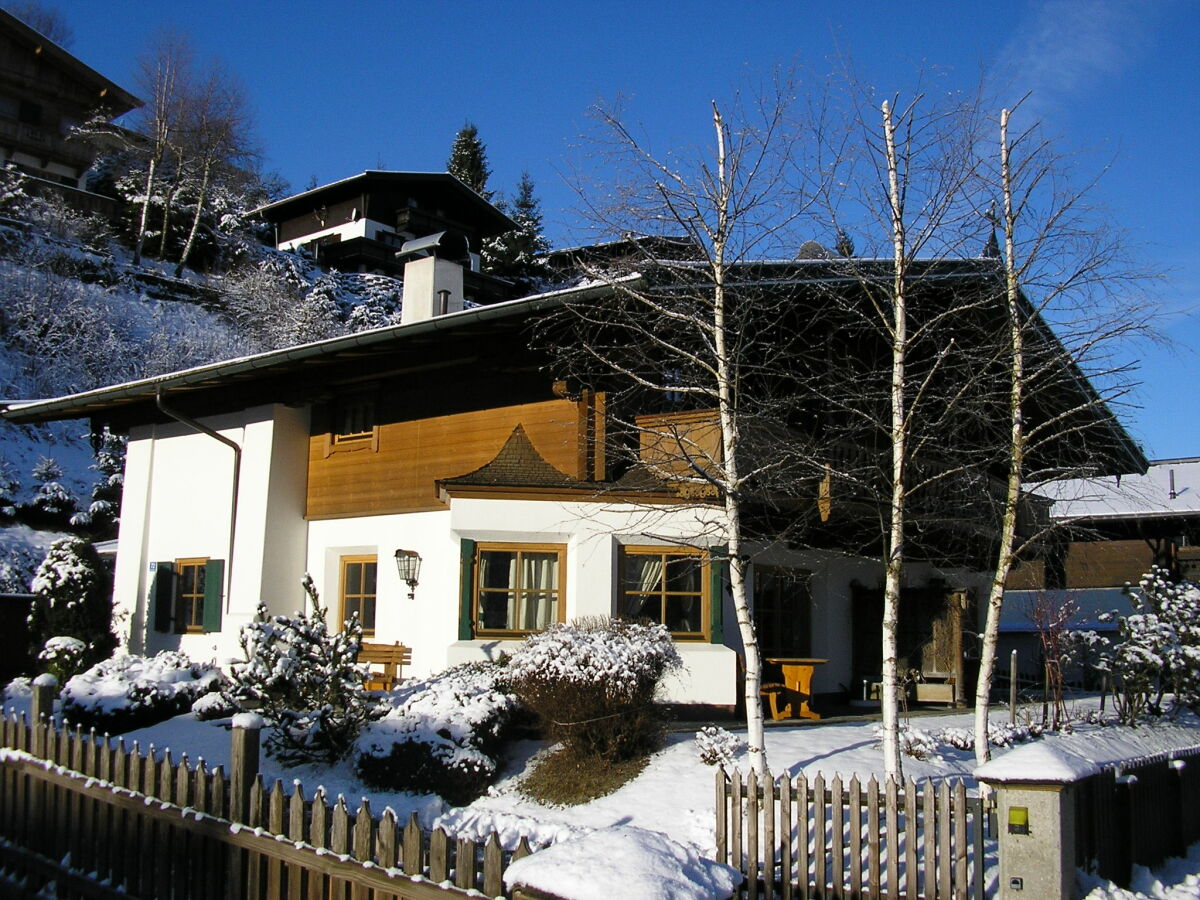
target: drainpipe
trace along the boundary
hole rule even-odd
[[[228,550],[226,570],[225,599],[225,611],[230,612],[230,604],[239,488],[242,448],[235,442],[196,420],[168,407],[164,401],[162,385],[156,389],[156,405],[161,412],[175,420],[230,447],[234,454],[234,462]]]

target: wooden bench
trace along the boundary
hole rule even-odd
[[[361,644],[357,662],[375,666],[382,666],[382,672],[370,671],[364,681],[364,687],[368,690],[390,690],[402,677],[403,666],[411,664],[411,648],[397,642],[393,644],[369,643],[365,642]]]

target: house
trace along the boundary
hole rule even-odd
[[[371,170],[264,205],[254,212],[273,229],[273,245],[280,250],[306,250],[325,268],[347,272],[371,272],[399,277],[403,274],[404,260],[396,255],[405,243],[415,239],[448,232],[465,237],[467,245],[463,262],[465,299],[471,302],[487,303],[515,297],[512,284],[480,272],[480,256],[484,240],[517,227],[508,217],[450,173],[424,173]]]
[[[440,210],[436,233],[403,244],[404,299],[402,324],[14,407],[4,415],[17,422],[86,417],[129,434],[115,589],[125,645],[135,653],[177,648],[196,658],[224,661],[239,654],[238,633],[262,601],[273,614],[301,607],[300,576],[309,572],[337,622],[354,612],[372,639],[411,646],[413,675],[497,655],[552,621],[621,614],[661,621],[675,635],[685,668],[667,687],[671,700],[730,710],[738,704],[740,641],[727,585],[724,511],[715,494],[672,473],[664,442],[713,443],[714,411],[677,406],[635,408],[640,433],[632,439],[618,428],[605,384],[564,381],[530,329],[569,307],[611,301],[619,289],[657,277],[652,265],[620,282],[583,280],[555,291],[482,305],[466,304],[475,244],[444,226],[476,203],[456,182],[439,179],[449,199],[402,208]],[[823,658],[812,692],[845,696],[878,676],[883,571],[878,561],[879,506],[819,473],[770,512],[803,526],[802,539],[751,546],[751,589],[765,656]],[[963,685],[963,632],[977,631],[990,535],[964,526],[969,510],[959,503],[953,516],[927,519],[919,556],[906,567],[901,642],[902,665]],[[741,274],[754,289],[782,292],[789,314],[810,323],[813,304],[828,301],[830,285],[850,300],[862,289],[859,279],[836,277],[839,260],[789,260],[749,265]],[[958,260],[916,267],[913,296],[937,305],[959,290],[996,290],[998,272],[992,260]],[[1144,464],[1138,449],[1102,406],[1095,406],[1079,433],[1102,432],[1111,441],[1108,471],[1134,471]],[[816,345],[820,384],[847,383],[855,348],[811,327],[803,339]],[[843,461],[869,453],[869,441],[848,447],[843,433],[827,452]],[[957,485],[978,502],[990,486],[972,480]],[[361,229],[364,217],[351,209],[341,224]],[[501,224],[489,213],[474,235]],[[813,423],[829,420],[828,411],[811,410]],[[416,576],[400,567],[419,557]],[[300,225],[280,240],[301,240]],[[403,183],[428,187],[427,175]]]
[[[58,192],[78,209],[110,215],[113,211],[111,200],[85,191],[84,176],[95,158],[95,150],[83,141],[68,138],[71,130],[100,110],[113,119],[142,105],[142,101],[6,11],[0,10],[0,161],[30,175],[32,189]]]
[[[1114,624],[1099,620],[1100,613],[1131,610],[1124,589],[1127,584],[1135,585],[1155,565],[1168,571],[1173,579],[1200,581],[1200,458],[1177,458],[1152,461],[1143,473],[1063,480],[1038,489],[1052,504],[1049,517],[1059,526],[1056,537],[1040,558],[1024,562],[1013,572],[1007,584],[1001,630],[1001,652],[1018,651],[1018,665],[1023,677],[1040,678],[1040,646],[1032,612],[1036,603],[1055,611],[1069,601],[1074,610],[1068,628],[1113,631]]]

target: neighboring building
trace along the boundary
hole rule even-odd
[[[618,434],[603,385],[558,382],[546,354],[530,343],[530,327],[574,303],[595,304],[617,293],[612,284],[594,283],[476,308],[465,307],[469,261],[462,238],[443,233],[439,239],[415,239],[405,260],[403,324],[17,407],[5,414],[16,422],[88,417],[129,434],[115,591],[130,651],[179,648],[195,658],[225,660],[238,654],[238,633],[262,599],[274,614],[301,606],[300,576],[308,571],[338,619],[357,611],[373,639],[412,646],[412,672],[421,675],[461,661],[497,656],[516,640],[557,620],[622,614],[661,621],[675,635],[686,669],[668,685],[672,700],[731,709],[739,702],[738,633],[726,584],[725,518],[716,494],[675,479],[661,459],[664,441],[712,442],[714,411],[637,407],[640,438]],[[786,516],[807,523],[804,542],[748,548],[760,636],[767,656],[828,658],[815,677],[815,693],[847,695],[878,676],[883,572],[868,538],[879,540],[880,507],[816,478],[787,496]],[[990,538],[944,518],[922,535],[929,561],[908,564],[900,631],[902,666],[963,683],[962,633],[975,631]],[[828,299],[831,281],[849,298],[862,289],[856,278],[830,278],[837,261],[754,263],[745,270],[746,283],[785,293],[798,323]],[[914,268],[914,288],[936,305],[962,290],[997,290],[999,271],[990,260],[961,260]],[[1111,445],[1110,472],[1143,468],[1140,452],[1106,411],[1098,406],[1079,434],[1100,430]],[[846,381],[847,348],[813,331],[805,340],[823,340],[823,378]],[[394,558],[417,553],[423,562],[415,586],[404,584]],[[436,228],[465,213],[443,204]],[[637,453],[617,466],[618,441]],[[839,443],[830,454],[869,451]],[[499,223],[489,216],[476,235]],[[988,486],[971,481],[974,497]]]
[[[84,190],[83,177],[96,157],[95,150],[82,140],[68,139],[70,130],[101,110],[112,119],[141,106],[143,102],[7,12],[0,10],[0,164],[12,165],[33,178],[33,190],[56,190],[78,208],[108,213],[112,202]]]
[[[1167,570],[1172,578],[1200,581],[1200,458],[1153,460],[1145,473],[1066,480],[1041,487],[1038,492],[1052,501],[1050,517],[1061,528],[1041,559],[1029,560],[1014,570],[1008,582],[1002,624],[1002,651],[1018,650],[1022,673],[1028,677],[1039,677],[1040,647],[1032,613],[1035,603],[1055,610],[1068,600],[1076,609],[1070,628],[1112,631],[1116,626],[1099,620],[1100,613],[1131,610],[1124,589],[1127,584],[1136,586],[1153,565]]]
[[[274,227],[274,246],[280,250],[306,250],[326,268],[347,272],[374,272],[398,277],[403,273],[404,260],[398,257],[403,245],[418,238],[448,232],[464,236],[467,243],[464,270],[464,295],[469,302],[489,303],[514,297],[513,287],[509,282],[480,273],[480,255],[484,239],[513,230],[515,223],[453,175],[446,173],[367,171],[260,207],[256,213]]]

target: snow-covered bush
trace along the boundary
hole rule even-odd
[[[1101,618],[1117,624],[1116,639],[1090,634],[1097,657],[1096,668],[1109,674],[1118,716],[1124,724],[1134,725],[1144,712],[1160,710],[1164,694],[1173,694],[1176,704],[1194,708],[1200,705],[1200,586],[1187,582],[1173,583],[1162,568],[1155,567],[1139,581],[1139,589],[1125,588],[1134,610],[1128,615],[1106,614]]]
[[[238,713],[238,708],[230,702],[226,696],[220,691],[215,691],[201,696],[191,705],[191,711],[199,721],[211,721],[217,719],[230,717]]]
[[[61,693],[63,717],[68,723],[109,733],[118,733],[155,724],[187,711],[200,696],[221,689],[223,677],[219,669],[212,665],[193,662],[179,651],[163,651],[153,657],[121,655],[100,663],[68,680]]]
[[[20,481],[16,476],[10,463],[6,460],[0,460],[0,518],[9,519],[15,516],[17,511],[17,500],[20,489]]]
[[[257,711],[273,727],[264,744],[267,753],[285,764],[321,763],[332,764],[343,758],[373,714],[373,705],[363,686],[364,670],[357,665],[362,630],[356,616],[346,622],[343,631],[331,631],[312,580],[307,575],[301,583],[312,606],[312,614],[299,611],[290,616],[269,616],[265,606],[260,604],[255,620],[243,627],[239,638],[244,659],[231,666],[231,683],[224,696],[239,709]]]
[[[655,702],[661,680],[668,671],[682,664],[668,630],[660,624],[639,624],[601,618],[566,624],[553,624],[543,632],[530,636],[514,653],[508,665],[507,678],[518,698],[539,716],[553,738],[562,742],[565,751],[577,757],[595,757],[609,761],[633,758],[656,749],[661,742],[663,719],[661,707]]]
[[[707,765],[732,766],[737,755],[746,749],[747,744],[745,740],[722,728],[715,726],[704,726],[695,736],[696,747],[700,760]]]
[[[74,637],[87,644],[79,663],[85,668],[109,657],[118,642],[112,631],[113,609],[109,576],[93,546],[83,539],[72,537],[58,540],[53,543],[32,580],[33,600],[28,620],[32,653],[40,653],[49,639],[58,636]]]
[[[88,647],[85,642],[77,638],[69,636],[54,636],[47,640],[42,650],[38,655],[38,660],[43,663],[44,672],[54,676],[59,684],[63,684],[79,672],[83,667],[83,660]]]
[[[480,662],[458,665],[428,679],[409,683],[390,694],[386,700],[395,705],[379,720],[368,724],[357,742],[357,775],[369,786],[388,790],[433,791],[454,805],[465,805],[475,798],[494,780],[504,730],[518,703],[503,685],[504,668],[497,663]]]
[[[37,484],[31,505],[36,512],[53,519],[64,518],[76,509],[76,502],[73,496],[58,480],[63,477],[63,470],[56,460],[52,458],[42,457],[32,471],[32,477]]]

